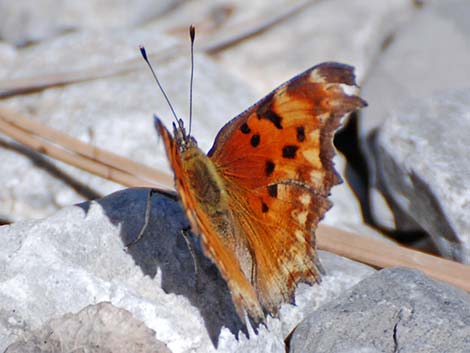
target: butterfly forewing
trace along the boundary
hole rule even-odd
[[[314,231],[319,221],[331,205],[327,198],[332,186],[340,181],[335,171],[332,160],[334,149],[332,141],[334,131],[339,127],[341,116],[365,106],[365,102],[360,97],[345,94],[340,84],[354,85],[353,67],[335,63],[325,63],[310,69],[286,83],[227,124],[219,133],[209,154],[223,180],[229,197],[229,205],[236,223],[237,237],[246,239],[255,269],[251,281],[256,289],[259,301],[268,312],[276,314],[281,303],[292,300],[293,292],[298,282],[314,282],[319,280],[314,243]]]
[[[330,186],[338,181],[331,158],[334,152],[331,140],[334,132],[339,125],[342,116],[363,106],[365,102],[357,96],[349,96],[344,93],[340,84],[354,84],[353,67],[335,63],[326,63],[310,69],[284,84],[223,127],[217,136],[213,147],[208,154],[223,175],[244,186],[255,187],[287,180],[296,180],[314,187],[316,192],[328,193]]]

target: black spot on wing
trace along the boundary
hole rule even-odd
[[[278,193],[278,184],[275,184],[267,186],[267,190],[270,197],[276,198]]]
[[[305,139],[305,130],[303,126],[298,126],[296,130],[296,137],[298,142],[303,142]]]
[[[275,168],[275,164],[271,161],[267,160],[265,166],[265,172],[266,176],[270,176],[273,172]]]
[[[285,145],[282,150],[282,154],[283,158],[292,159],[294,159],[296,155],[296,151],[297,151],[299,147],[294,145]]]
[[[268,206],[263,202],[262,203],[262,211],[263,213],[267,213],[269,210]]]
[[[241,125],[240,130],[243,134],[248,134],[252,131],[251,130],[247,123],[245,123]]]
[[[273,111],[271,110],[269,110],[262,116],[258,118],[262,119],[266,119],[270,121],[274,124],[277,129],[281,129],[283,128],[281,124],[282,120],[282,118]]]
[[[271,104],[264,104],[260,106],[259,107],[256,112],[258,119],[264,119],[268,120],[273,123],[274,126],[278,129],[282,129],[282,117],[279,116],[276,112],[271,109]]]
[[[256,135],[253,135],[250,141],[250,143],[253,147],[257,147],[259,145],[260,141],[260,135],[258,134],[254,134]]]

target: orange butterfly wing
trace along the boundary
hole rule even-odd
[[[292,301],[295,287],[298,282],[312,283],[319,280],[320,276],[317,266],[314,232],[319,221],[331,205],[327,198],[332,186],[340,182],[332,161],[334,150],[332,141],[334,132],[339,126],[341,116],[367,105],[361,98],[345,94],[340,84],[355,85],[352,67],[336,63],[324,63],[308,70],[284,84],[224,126],[217,136],[213,147],[208,154],[222,177],[228,194],[229,206],[232,211],[238,238],[246,239],[247,253],[251,254],[250,265],[252,269],[250,278],[262,307],[271,313],[276,314],[282,302]]]
[[[194,139],[186,134],[180,121],[173,137],[157,118],[156,126],[165,143],[166,151],[175,175],[176,186],[194,233],[200,234],[206,253],[217,266],[228,285],[237,311],[242,319],[245,309],[256,322],[264,319],[263,309],[275,315],[281,304],[292,300],[295,287],[298,282],[312,283],[319,280],[314,235],[316,225],[330,206],[327,197],[331,187],[339,181],[331,160],[334,153],[332,138],[342,116],[365,105],[361,98],[344,94],[340,84],[354,85],[353,67],[334,63],[325,63],[310,69],[286,83],[227,124],[219,133],[211,150],[207,156],[198,148]]]

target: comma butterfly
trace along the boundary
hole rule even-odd
[[[315,246],[315,231],[317,224],[332,204],[327,198],[332,186],[340,182],[340,178],[334,169],[332,158],[334,154],[333,134],[340,125],[341,117],[367,105],[359,96],[345,94],[341,85],[355,85],[355,77],[351,66],[328,61],[309,69],[282,85],[229,122],[220,130],[208,155],[198,148],[195,138],[186,133],[182,120],[178,119],[172,135],[159,119],[155,119],[156,128],[163,139],[167,155],[174,172],[176,187],[194,233],[200,235],[205,252],[218,268],[228,285],[238,315],[243,319],[245,310],[255,322],[264,321],[265,313],[276,315],[282,303],[293,301],[295,287],[300,281],[312,284],[321,280]]]

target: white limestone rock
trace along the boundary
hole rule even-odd
[[[386,237],[381,233],[365,223],[362,216],[361,205],[352,190],[348,180],[345,178],[347,161],[341,153],[338,153],[334,158],[335,168],[342,177],[343,183],[333,187],[331,191],[330,199],[334,206],[326,213],[322,222],[331,226],[361,235],[363,236],[377,238],[385,241],[390,241],[390,239]]]
[[[126,310],[156,333],[156,339],[164,343],[173,352],[285,352],[284,340],[304,316],[374,272],[371,268],[328,253],[321,253],[320,258],[326,271],[321,285],[299,287],[296,297],[297,306],[286,305],[281,308],[280,319],[268,318],[267,327],[260,325],[257,336],[250,331],[250,340],[245,336],[247,332],[236,314],[227,288],[214,265],[202,255],[198,241],[190,237],[198,265],[197,281],[195,276],[193,259],[181,232],[188,224],[179,205],[170,198],[156,194],[152,200],[151,222],[142,239],[127,251],[124,246],[137,236],[143,223],[147,189],[129,189],[96,201],[66,208],[43,220],[25,221],[9,226],[0,227],[0,237],[3,243],[0,253],[0,352],[16,341],[41,328],[50,319],[59,318],[65,314],[78,312],[87,306],[108,301],[114,306]]]
[[[392,196],[384,194],[386,188],[378,176],[375,158],[377,152],[376,133],[389,116],[403,102],[413,98],[426,98],[438,93],[468,87],[470,80],[470,23],[465,15],[470,12],[470,3],[465,0],[450,0],[448,1],[425,1],[423,8],[419,10],[410,22],[397,31],[376,61],[368,75],[368,78],[363,87],[363,96],[369,103],[368,109],[363,110],[359,122],[359,135],[362,148],[367,157],[371,187],[369,194],[371,212],[375,222],[385,228],[401,231],[412,231],[419,230],[420,226],[396,204]]]
[[[2,16],[0,23],[0,37],[9,42],[22,46],[66,33],[83,29],[104,30],[117,30],[121,28],[127,29],[161,15],[181,1],[175,0],[161,0],[157,2],[150,0],[139,0],[135,1],[125,0],[88,0],[82,1],[40,0],[31,1],[27,0],[20,0],[10,1],[0,1],[0,12]]]
[[[220,53],[228,69],[255,87],[259,93],[267,93],[277,84],[291,78],[303,70],[323,61],[337,61],[346,63],[355,67],[359,85],[361,85],[367,73],[374,63],[375,57],[386,39],[400,28],[414,13],[415,9],[411,1],[403,0],[378,1],[372,0],[333,0],[315,2],[271,29]]]
[[[377,162],[378,174],[389,195],[399,207],[403,210],[421,227],[428,232],[441,254],[453,260],[470,263],[470,178],[470,162],[468,157],[470,152],[470,141],[467,134],[470,129],[470,88],[450,93],[446,92],[426,99],[411,100],[390,115],[380,129],[377,140]]]

